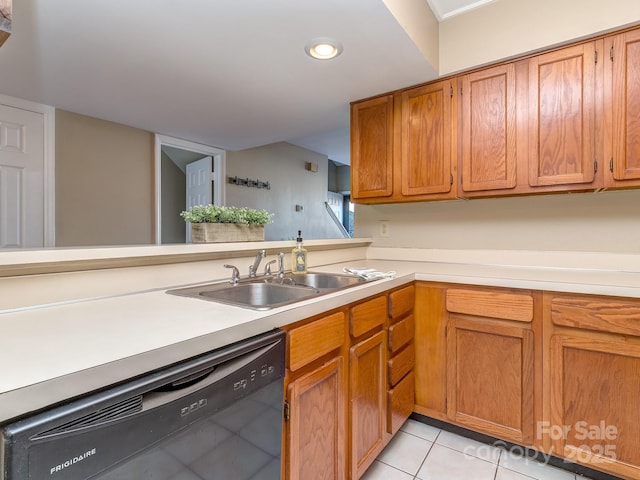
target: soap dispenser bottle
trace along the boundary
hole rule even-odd
[[[297,245],[292,251],[292,274],[302,274],[307,273],[307,250],[303,246],[303,241],[300,230],[298,230]]]

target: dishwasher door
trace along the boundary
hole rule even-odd
[[[3,480],[88,479],[111,480],[239,480],[247,479],[280,480],[285,332],[273,331],[167,368],[3,426],[0,463]]]

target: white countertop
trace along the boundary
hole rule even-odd
[[[170,295],[163,289],[153,291],[9,311],[0,314],[0,361],[4,367],[0,379],[0,422],[19,415],[182,360],[367,297],[413,280],[413,271],[405,269],[392,279],[385,279],[267,311],[258,311],[202,300]],[[341,267],[337,269],[324,267],[313,270],[341,271]],[[349,262],[354,266],[359,262]]]
[[[366,266],[382,271],[396,270],[395,278],[382,280],[268,311],[257,311],[166,294],[164,288],[132,294],[67,302],[56,305],[0,311],[0,361],[4,368],[0,380],[0,422],[46,406],[161,367],[364,298],[412,281],[417,280],[623,296],[640,298],[640,273],[635,259],[596,265],[585,263],[573,265],[567,256],[562,266],[558,262],[500,263],[485,254],[486,264],[455,262],[445,256],[438,255],[442,262],[434,261],[433,252],[417,252],[399,249],[372,249],[370,257],[385,257],[329,265],[311,270],[340,272],[344,266]]]

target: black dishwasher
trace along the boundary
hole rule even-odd
[[[3,480],[88,479],[113,480],[280,480],[285,333],[276,330],[214,351],[204,355],[33,415],[2,427],[0,466]]]

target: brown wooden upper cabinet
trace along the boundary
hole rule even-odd
[[[442,194],[439,198],[455,198],[454,179],[454,152],[452,120],[452,106],[455,80],[435,83],[404,91],[401,95],[401,191],[403,196]]]
[[[515,68],[513,64],[507,64],[464,75],[461,82],[461,153],[460,157],[462,181],[462,190],[465,196],[472,196],[474,192],[484,192],[494,190],[513,189],[516,185],[516,95]]]
[[[455,146],[456,132],[454,121],[455,98],[454,93],[456,83],[454,79],[426,85],[352,104],[351,111],[351,142],[352,200],[361,203],[380,203],[457,198],[454,180],[456,176]]]
[[[353,104],[351,110],[351,191],[352,199],[359,200],[371,198],[390,197],[393,192],[393,95],[388,95]]]
[[[398,91],[352,104],[352,198],[359,203],[380,203],[576,191],[640,187],[640,29],[636,28],[467,73],[456,77]]]
[[[602,40],[565,48],[533,57],[529,60],[529,182],[530,186],[585,185],[589,188],[599,187],[600,176],[596,175],[598,164],[603,165],[602,155],[598,155],[598,142],[596,125],[597,105],[597,88],[602,85],[601,74],[602,69],[598,67],[598,52],[602,52]]]
[[[640,186],[640,30],[633,30],[614,36],[605,38],[605,51],[608,57],[604,60],[609,63],[605,70],[605,106],[609,129],[607,140],[606,158],[609,163],[606,167],[605,187],[617,187]]]

